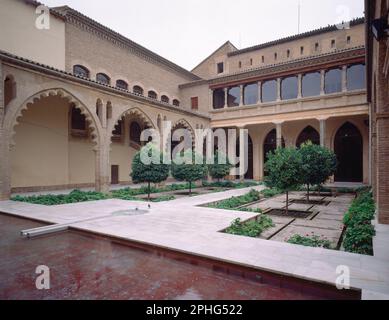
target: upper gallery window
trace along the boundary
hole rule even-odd
[[[96,81],[106,85],[109,85],[110,83],[110,79],[106,74],[102,73],[98,73],[96,76]]]
[[[267,81],[262,84],[262,102],[269,102],[276,101],[277,99],[277,81],[275,80],[269,80],[271,81]]]
[[[228,89],[228,107],[236,107],[240,105],[240,87],[238,86],[236,87],[232,87]]]
[[[365,78],[365,65],[361,64],[356,64],[358,65],[353,65],[348,67],[347,70],[347,89],[350,90],[354,90],[363,89],[366,87]]]
[[[157,93],[151,90],[148,92],[148,97],[152,99],[155,99],[156,101],[157,97]]]
[[[302,83],[302,96],[305,97],[317,96],[320,95],[321,89],[321,73],[319,72],[314,72],[312,73],[308,73],[304,75],[303,74]]]
[[[213,91],[213,108],[215,109],[219,109],[224,108],[225,104],[225,94],[224,89],[217,89]]]
[[[123,80],[117,80],[116,83],[116,87],[124,90],[128,90],[128,84]]]
[[[350,44],[351,42],[351,36],[347,36],[347,44]]]
[[[143,95],[144,91],[142,87],[136,85],[136,86],[133,87],[133,93],[137,94],[138,95]]]
[[[220,74],[224,72],[224,64],[225,63],[221,62],[217,64],[217,73]]]
[[[317,41],[315,44],[315,51],[317,52],[319,49],[319,44]]]
[[[341,92],[342,90],[342,73],[341,69],[337,68],[338,69],[333,69],[326,72],[325,77],[325,93],[328,93],[326,94]]]
[[[170,100],[169,97],[165,96],[167,95],[162,95],[161,97],[161,101],[165,103],[169,104]]]
[[[302,45],[300,48],[300,54],[303,55],[304,53],[304,48]]]
[[[298,78],[295,76],[291,76],[293,77],[288,77],[283,79],[281,83],[281,96],[282,100],[295,99],[298,97]]]
[[[173,105],[179,107],[180,105],[180,101],[178,99],[174,99],[173,101]]]
[[[335,48],[336,46],[336,40],[334,39],[332,40],[331,41],[331,48]]]
[[[73,68],[73,73],[78,76],[84,77],[85,78],[89,78],[89,71],[86,67],[79,65],[75,65]]]
[[[253,84],[248,84],[244,86],[244,104],[246,105],[250,105],[257,104],[258,102],[258,83],[251,83]]]

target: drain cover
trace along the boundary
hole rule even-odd
[[[117,216],[128,216],[143,215],[149,212],[148,210],[144,210],[140,209],[136,210],[137,209],[130,209],[128,210],[124,210],[113,212],[112,215]]]

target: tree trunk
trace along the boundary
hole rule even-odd
[[[286,195],[286,215],[288,215],[289,211],[289,193],[287,190]]]
[[[150,197],[151,189],[150,182],[148,182],[148,201],[150,201]]]
[[[311,185],[307,184],[307,201],[308,205],[310,201],[310,186]]]

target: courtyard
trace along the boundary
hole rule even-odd
[[[337,276],[336,270],[339,265],[346,265],[350,267],[352,292],[360,292],[362,299],[387,295],[389,286],[387,265],[384,261],[374,257],[321,248],[314,248],[291,244],[284,242],[288,237],[295,234],[305,235],[314,232],[319,236],[324,235],[336,247],[342,234],[342,218],[353,198],[352,194],[344,194],[333,197],[319,197],[324,201],[324,205],[313,205],[292,204],[297,199],[302,199],[305,193],[297,192],[291,194],[291,208],[307,210],[313,213],[305,219],[272,216],[275,226],[267,231],[258,238],[242,237],[222,232],[236,219],[249,220],[258,216],[257,212],[214,209],[205,206],[206,204],[244,195],[253,190],[260,192],[264,190],[264,185],[247,188],[230,190],[179,198],[174,200],[155,203],[111,199],[60,205],[48,206],[12,201],[4,201],[0,203],[0,211],[13,216],[52,225],[67,225],[69,230],[64,233],[55,233],[31,239],[22,239],[18,234],[27,228],[42,225],[31,222],[19,223],[9,234],[21,250],[26,250],[39,241],[56,241],[60,244],[62,238],[70,237],[73,232],[81,232],[81,236],[93,235],[116,240],[127,246],[138,246],[160,250],[169,250],[173,255],[186,254],[190,261],[198,259],[209,259],[214,262],[227,263],[240,268],[266,272],[281,279],[292,279],[306,281],[318,287],[327,285],[334,289]],[[282,194],[249,206],[254,209],[283,208],[285,205]],[[167,298],[179,298],[183,293],[185,298],[206,298],[208,293],[198,296],[191,291],[189,285],[186,297],[185,290]],[[273,297],[265,293],[279,290],[283,286],[281,282],[270,289],[265,286],[259,294],[264,299]],[[212,298],[224,298],[245,299],[244,295],[234,295],[232,291],[229,297],[215,294]],[[312,291],[304,291],[305,285],[300,285],[294,289],[301,294],[307,294]],[[315,298],[335,298],[335,292]],[[134,215],[124,213],[137,208],[141,213]],[[246,283],[248,291],[255,284]],[[117,272],[107,268],[108,274]],[[113,293],[110,298],[121,298]],[[69,277],[75,277],[74,272],[70,272]],[[286,290],[283,298],[289,298]],[[148,298],[162,297],[157,294]],[[7,263],[3,262],[3,268],[7,268]],[[219,285],[214,281],[214,289]],[[89,297],[86,291],[84,296],[79,297]],[[209,272],[196,270],[192,272]],[[8,285],[2,281],[3,287]],[[299,295],[291,298],[298,299]]]

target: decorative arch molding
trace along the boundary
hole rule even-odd
[[[19,119],[23,116],[22,113],[34,104],[45,98],[57,96],[66,100],[75,107],[80,110],[85,117],[86,121],[91,132],[91,137],[96,149],[98,148],[101,136],[101,126],[96,115],[90,110],[76,97],[68,91],[62,88],[53,88],[51,89],[46,89],[32,95],[23,102],[20,106],[10,109],[4,120],[4,126],[5,130],[8,134],[9,147],[11,148],[15,146],[14,138],[16,133],[16,128],[19,123]]]
[[[186,128],[186,129],[190,130],[192,138],[193,144],[195,140],[195,132],[193,128],[188,121],[184,119],[181,119],[179,120],[173,124],[172,128],[172,132],[180,127]]]
[[[134,116],[142,121],[146,126],[151,128],[153,129],[157,129],[153,122],[148,115],[141,110],[137,107],[133,107],[124,111],[114,119],[116,120],[114,121],[109,125],[108,130],[108,134],[111,138],[112,134],[112,130],[113,131],[115,127],[123,117],[130,116]]]

